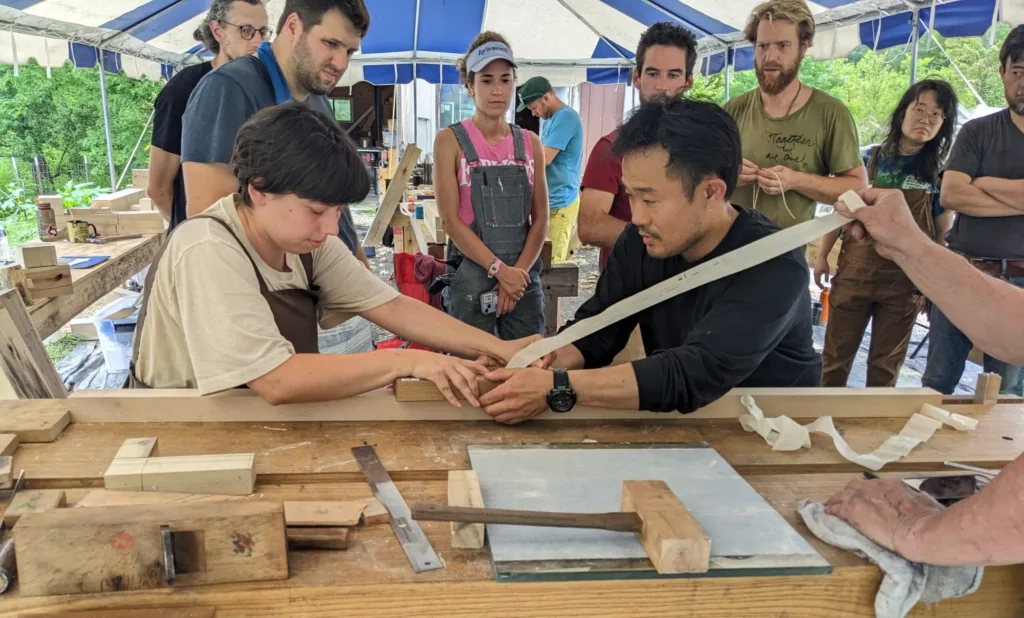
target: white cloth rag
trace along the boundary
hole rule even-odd
[[[827,514],[822,503],[803,499],[798,505],[798,511],[806,525],[816,537],[832,546],[849,551],[866,558],[881,568],[884,576],[875,600],[876,618],[903,618],[918,602],[935,603],[945,599],[964,596],[977,590],[982,580],[983,567],[952,567],[936,566],[911,562],[871,541],[840,518]]]

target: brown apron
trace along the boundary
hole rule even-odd
[[[829,315],[823,353],[823,386],[845,386],[868,322],[872,320],[872,332],[868,359],[867,386],[895,386],[909,343],[911,332],[923,300],[913,283],[896,263],[879,255],[873,247],[849,239],[842,245],[829,299]],[[920,189],[902,189],[903,194],[918,225],[931,238],[935,237],[936,225],[932,214],[933,191]],[[879,151],[877,147],[872,152],[868,168],[869,179],[873,181],[876,176]]]
[[[129,376],[124,388],[150,388],[136,376],[135,368],[138,358],[141,337],[151,291],[158,266],[172,234],[183,225],[195,219],[211,219],[225,228],[240,245],[253,266],[261,294],[268,304],[281,335],[291,343],[298,354],[318,354],[317,302],[319,297],[319,287],[313,283],[313,261],[311,252],[299,255],[310,289],[291,289],[270,291],[256,263],[232,228],[219,218],[208,215],[200,215],[188,219],[169,233],[153,262],[146,277],[143,297],[135,332]]]

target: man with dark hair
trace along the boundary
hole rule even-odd
[[[744,31],[744,38],[754,46],[754,64],[759,87],[727,102],[724,107],[735,119],[740,130],[744,158],[734,203],[763,213],[781,227],[786,228],[814,218],[817,201],[832,205],[846,190],[858,190],[867,186],[867,172],[860,155],[856,126],[850,112],[841,101],[800,82],[798,74],[803,58],[813,43],[815,28],[814,19],[805,0],[769,0],[756,7]]]
[[[504,383],[480,399],[487,412],[499,422],[518,423],[546,409],[556,395],[571,393],[574,401],[586,406],[687,413],[713,402],[734,387],[819,386],[822,363],[812,344],[808,268],[800,251],[794,250],[754,267],[678,295],[557,350],[554,369],[496,370],[485,377]],[[632,224],[619,236],[593,297],[576,312],[577,321],[595,317],[616,303],[779,230],[762,214],[729,204],[741,163],[739,134],[733,120],[716,104],[680,99],[648,101],[621,127],[612,151],[623,156],[623,182],[632,201]],[[638,324],[648,357],[628,364],[609,366]]]
[[[1000,68],[1008,109],[966,123],[960,131],[944,173],[940,196],[941,206],[958,213],[947,241],[949,248],[965,257],[982,272],[1024,288],[1024,166],[1021,162],[1024,155],[1024,26],[1018,26],[1010,32],[1000,51]],[[969,338],[945,316],[938,306],[933,306],[930,316],[931,325],[927,367],[922,380],[923,385],[947,394],[952,393],[961,378],[972,344]],[[1021,368],[1002,359],[985,355],[984,370],[1001,375],[1001,392],[1021,395],[1024,388]]]
[[[287,0],[278,27],[277,36],[273,42],[260,44],[255,57],[244,57],[225,65],[202,79],[189,102],[182,139],[182,157],[188,216],[197,215],[218,200],[236,191],[239,187],[228,165],[236,133],[243,123],[260,109],[293,100],[305,101],[313,108],[333,117],[326,97],[344,73],[369,26],[369,15],[362,0]],[[341,238],[353,253],[369,266],[357,237],[351,215],[345,207],[339,227]],[[333,174],[335,170],[318,168],[309,170],[309,174]]]
[[[268,17],[262,0],[213,0],[208,13],[192,36],[215,56],[209,61],[190,66],[176,73],[161,90],[155,102],[147,195],[168,222],[171,230],[186,217],[186,202],[184,182],[180,162],[183,117],[190,97],[200,80],[213,69],[239,57],[254,54],[261,43],[269,38]]]
[[[603,268],[616,241],[630,219],[630,202],[622,183],[622,158],[611,151],[617,134],[616,130],[601,138],[592,150],[583,176],[579,223],[579,237],[583,243],[601,248],[600,264]],[[658,22],[647,29],[640,39],[636,55],[636,66],[633,76],[633,85],[639,92],[640,102],[644,103],[655,97],[678,97],[692,87],[694,68],[697,60],[696,39],[692,33],[679,25],[667,22]]]

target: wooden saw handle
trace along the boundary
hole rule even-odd
[[[444,521],[464,523],[476,523],[595,529],[638,533],[642,531],[642,520],[635,512],[589,513],[562,513],[480,508],[427,505],[413,505],[411,509],[412,519],[426,521]]]

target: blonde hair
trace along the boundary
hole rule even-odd
[[[467,64],[469,56],[478,48],[488,43],[500,43],[512,49],[505,37],[498,33],[493,31],[484,31],[479,34],[471,44],[466,54],[457,61],[456,65],[458,69],[462,83],[468,88],[472,84],[475,73],[468,71]]]
[[[755,8],[743,32],[744,39],[753,44],[757,42],[757,31],[761,22],[766,19],[770,21],[776,20],[790,22],[797,26],[799,44],[807,43],[809,47],[813,42],[815,31],[815,25],[812,13],[804,0],[768,0]]]

